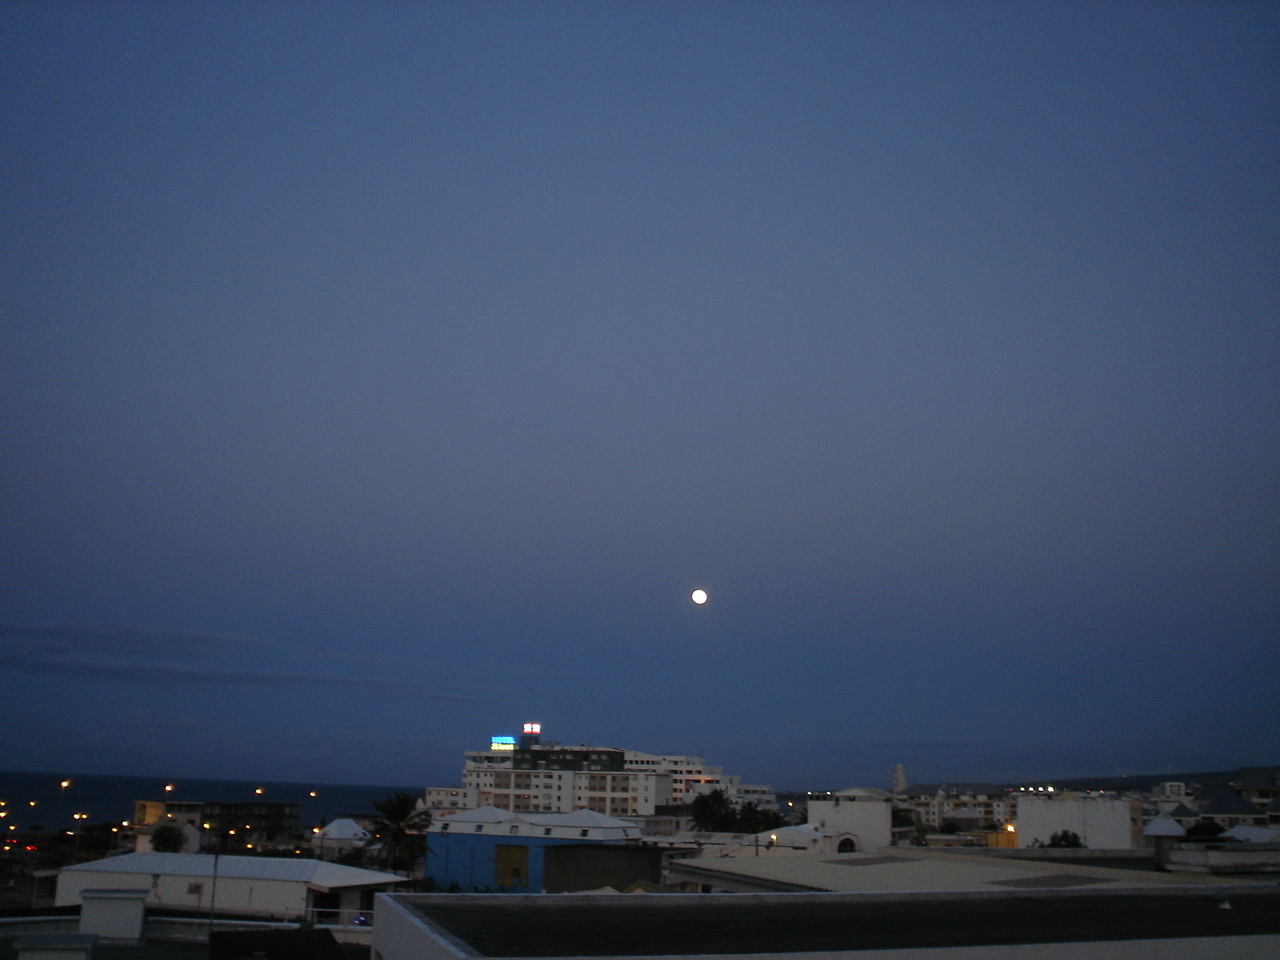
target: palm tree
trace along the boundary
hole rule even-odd
[[[419,809],[419,799],[409,794],[397,792],[385,796],[383,800],[371,803],[378,815],[370,818],[370,825],[381,846],[381,862],[393,872],[399,872],[401,865],[406,864],[410,871],[414,863],[426,853],[425,833],[432,820],[429,810]]]
[[[715,789],[709,793],[697,795],[691,805],[691,813],[695,829],[708,832],[730,831],[735,828],[737,819],[736,812],[722,789]]]

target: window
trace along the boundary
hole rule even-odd
[[[441,833],[448,832],[450,824],[448,823],[443,823],[441,826]]]
[[[518,834],[519,829],[518,825],[512,825],[509,829],[509,834],[514,835]]]
[[[483,830],[483,824],[477,824],[475,828],[475,832],[482,832]]]
[[[552,832],[552,828],[548,827],[547,827],[545,828],[544,829],[544,836],[550,836]]]
[[[585,828],[580,831],[580,836],[586,838],[589,834],[589,828]]]
[[[189,883],[187,889],[187,895],[200,897],[203,889],[203,884],[198,882],[193,883]]]

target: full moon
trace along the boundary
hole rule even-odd
[[[706,603],[708,599],[708,595],[706,591],[702,589],[697,589],[692,592],[691,597],[692,601],[696,604],[701,605]]]

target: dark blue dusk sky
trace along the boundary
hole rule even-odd
[[[1275,764],[1280,736],[1280,463],[1280,8],[1268,3],[458,3],[8,3],[0,8],[0,299],[2,303],[0,605],[2,765],[14,769],[428,785],[457,781],[463,752],[536,719],[552,739],[695,754],[778,789],[884,786],[900,761],[912,780],[1029,778]]]

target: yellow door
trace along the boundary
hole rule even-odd
[[[499,887],[515,887],[524,886],[528,880],[528,847],[521,845],[497,845],[496,850],[496,874]]]

